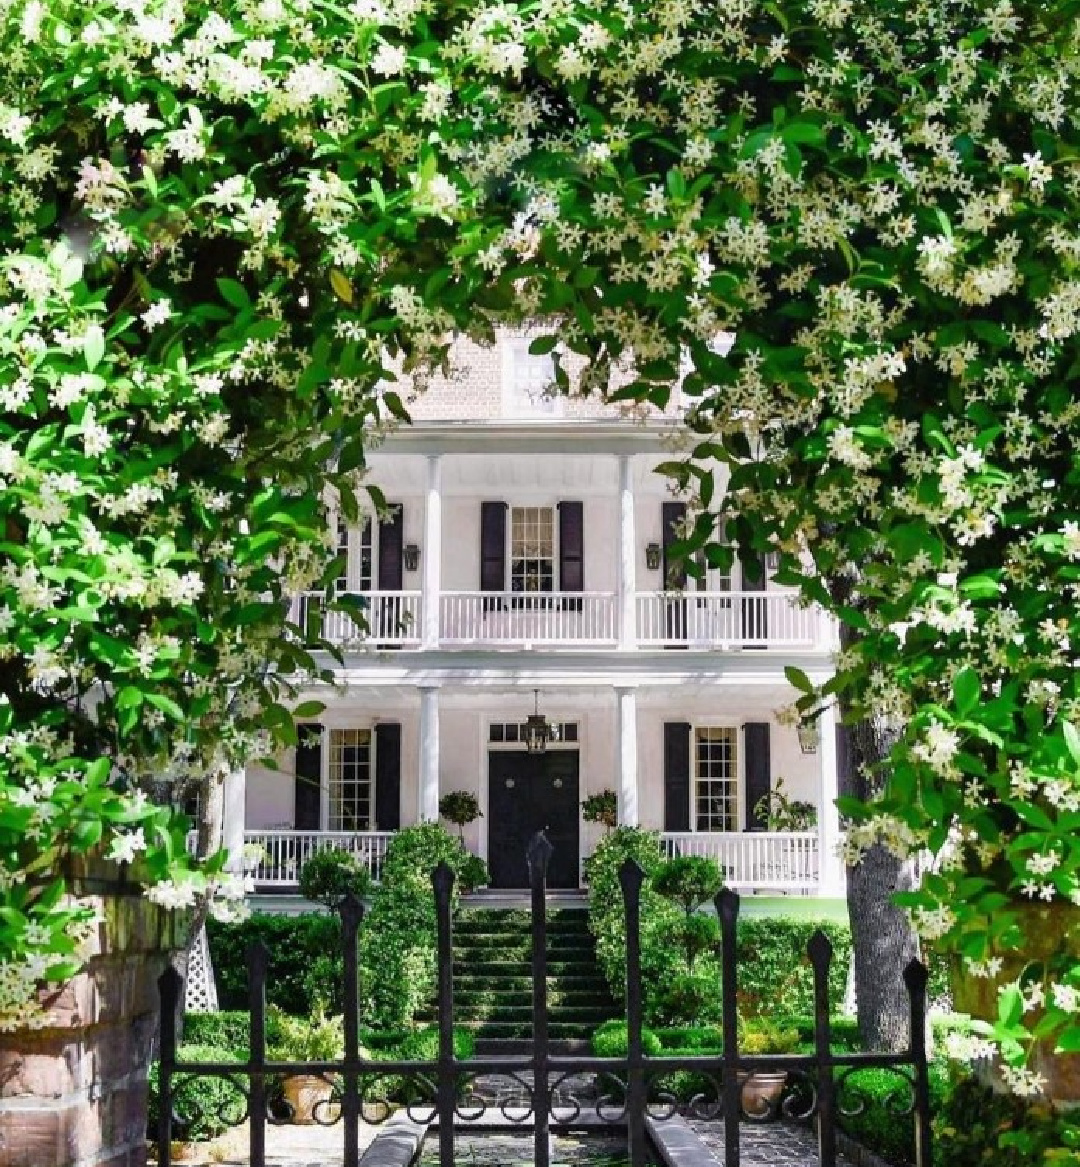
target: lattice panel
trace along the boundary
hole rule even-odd
[[[218,1000],[206,930],[204,925],[199,931],[190,955],[185,991],[185,1012],[209,1013],[219,1011]]]

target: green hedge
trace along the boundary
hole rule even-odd
[[[248,1007],[247,949],[257,940],[263,940],[269,952],[266,1001],[295,1016],[307,1016],[311,1010],[310,994],[305,979],[308,971],[319,957],[329,952],[340,953],[342,944],[339,918],[328,914],[310,913],[295,916],[273,915],[255,912],[242,923],[222,924],[208,919],[207,931],[220,1004],[224,1010],[242,1010]]]
[[[720,969],[718,953],[706,953],[696,959],[692,976],[686,973],[685,960],[671,938],[678,932],[684,913],[653,890],[651,877],[662,865],[658,834],[633,828],[617,828],[601,841],[589,863],[590,926],[596,938],[598,960],[617,1000],[625,1000],[625,930],[619,870],[626,858],[634,858],[644,869],[647,877],[642,889],[641,927],[644,1018],[651,1025],[669,1025],[679,1020],[714,1021],[720,1017]],[[750,917],[739,920],[737,938],[739,1000],[743,1012],[791,1015],[813,1013],[813,975],[805,950],[811,936],[820,927],[833,945],[834,956],[829,979],[830,1010],[837,1013],[844,997],[851,948],[850,929],[842,923],[783,917]]]
[[[436,915],[431,875],[440,862],[445,861],[460,875],[469,858],[460,841],[436,823],[425,823],[398,831],[389,845],[382,868],[381,881],[363,925],[361,967],[362,1020],[374,1029],[408,1029],[416,1015],[433,1001],[436,987]],[[453,899],[456,905],[459,884],[455,882]]]
[[[222,1011],[215,1013],[186,1013],[184,1020],[184,1042],[209,1046],[231,1051],[234,1056],[245,1060],[249,1052],[250,1014],[245,1010]]]
[[[882,1069],[857,1070],[846,1078],[838,1099],[841,1109],[863,1107],[858,1114],[840,1115],[840,1128],[864,1146],[897,1167],[914,1162],[914,1116],[896,1112],[911,1104],[911,1095],[906,1083],[900,1074]],[[951,1091],[948,1072],[944,1064],[935,1062],[930,1065],[931,1114],[937,1114],[945,1107]],[[940,1167],[943,1161],[935,1144],[935,1163]],[[1000,1167],[997,1159],[986,1161],[985,1167]],[[1022,1167],[1033,1167],[1026,1159]]]
[[[230,1079],[218,1076],[200,1077],[185,1077],[178,1075],[173,1077],[174,1115],[187,1121],[174,1123],[174,1137],[180,1140],[195,1142],[210,1140],[242,1121],[247,1109],[244,1092]],[[228,1062],[241,1060],[231,1049],[185,1042],[177,1048],[178,1061]],[[148,1136],[156,1140],[159,1118],[159,1064],[155,1061],[150,1067],[149,1082]]]

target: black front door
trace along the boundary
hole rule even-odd
[[[543,754],[531,755],[523,751],[490,751],[489,756],[488,863],[491,888],[524,888],[528,886],[528,872],[525,854],[529,841],[536,832],[543,830],[554,848],[548,871],[548,887],[577,888],[579,881],[579,758],[577,750],[553,750]]]

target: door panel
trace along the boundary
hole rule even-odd
[[[549,865],[548,886],[575,889],[578,885],[579,847],[579,756],[577,751],[560,750],[538,755],[530,755],[523,751],[489,751],[489,859],[490,885],[494,888],[524,888],[528,886],[528,871],[525,852],[530,840],[537,831],[544,831],[555,849]]]

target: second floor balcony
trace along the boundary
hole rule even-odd
[[[557,648],[562,649],[674,649],[716,651],[806,651],[828,647],[832,639],[822,612],[800,606],[792,595],[775,592],[728,591],[636,592],[628,605],[617,592],[452,591],[439,593],[429,605],[421,591],[372,591],[350,594],[349,606],[355,616],[333,608],[322,593],[310,593],[293,598],[288,619],[311,644],[321,639],[345,649],[379,648],[436,650]]]

